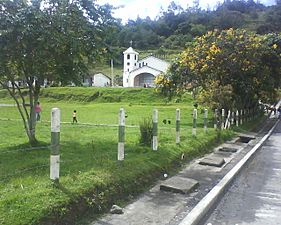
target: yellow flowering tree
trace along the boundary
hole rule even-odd
[[[269,43],[269,36],[261,36],[245,30],[238,30],[231,29],[221,31],[215,30],[195,39],[194,43],[187,48],[180,56],[172,66],[166,78],[174,82],[173,90],[185,90],[188,88],[200,88],[202,90],[200,94],[200,101],[209,105],[215,105],[211,101],[222,99],[227,95],[224,101],[218,101],[220,107],[229,108],[251,107],[258,102],[261,98],[271,96],[277,83],[276,75],[272,79],[273,73],[272,65],[275,72],[280,70],[280,64],[273,65],[270,61],[265,59],[272,56],[276,61],[280,63],[280,59],[276,50],[280,48],[276,40],[281,40],[280,36],[275,37],[275,42]],[[220,89],[220,91],[214,91],[214,89]]]

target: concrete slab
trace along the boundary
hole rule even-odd
[[[240,134],[237,136],[241,138],[242,137],[243,137],[251,139],[255,139],[256,138],[255,135],[249,134]]]
[[[250,141],[255,139],[256,137],[254,135],[246,134],[241,134],[238,136],[238,140],[236,141],[240,142],[245,143],[251,142]]]
[[[218,151],[223,152],[227,152],[234,153],[238,151],[238,149],[237,148],[229,147],[222,147],[218,149]]]
[[[186,194],[190,193],[197,188],[199,184],[198,181],[193,179],[181,177],[173,177],[163,182],[160,186],[160,190],[164,191],[168,191],[177,193]]]
[[[207,157],[206,157],[201,160],[200,160],[199,164],[202,165],[206,165],[210,166],[221,167],[225,162],[224,158],[222,158],[214,156],[209,156]]]

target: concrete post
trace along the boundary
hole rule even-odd
[[[122,108],[120,108],[119,115],[119,120],[118,137],[118,161],[120,161],[124,160],[124,153],[125,137],[125,110]]]
[[[231,118],[231,114],[230,110],[228,110],[227,117],[227,121],[225,125],[226,129],[229,129],[230,128]]]
[[[195,136],[196,136],[196,130],[197,124],[196,126],[197,120],[197,109],[194,109],[193,114],[193,124],[192,135]]]
[[[179,144],[180,142],[180,109],[176,109],[176,144]]]
[[[206,109],[204,109],[204,131],[206,134],[207,130],[207,124],[208,114],[208,110]]]
[[[240,111],[236,110],[236,127],[240,126],[239,125],[239,112]]]
[[[158,136],[157,138],[158,134],[158,111],[159,110],[155,109],[153,111],[153,132],[152,130],[153,136],[152,144],[152,148],[155,152],[158,148]]]
[[[52,181],[59,182],[60,158],[59,144],[60,142],[60,109],[56,108],[53,108],[51,112],[51,146],[50,165],[50,178]]]
[[[231,125],[234,125],[235,112],[233,111],[232,110],[231,119]]]
[[[223,108],[221,112],[222,113],[221,118],[221,130],[225,129],[224,128],[225,118],[225,111]]]
[[[243,123],[243,110],[241,108],[240,113],[240,125],[244,124]]]
[[[218,115],[218,109],[215,109],[214,116],[214,129],[217,129]]]

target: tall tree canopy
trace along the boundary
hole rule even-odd
[[[260,32],[258,33],[280,32],[280,4],[280,0],[276,1],[276,5],[270,6],[265,6],[257,1],[249,0],[226,0],[219,4],[213,10],[207,9],[201,9],[199,6],[199,1],[193,1],[193,6],[184,8],[174,2],[171,2],[167,9],[161,11],[154,20],[150,19],[149,17],[144,19],[138,18],[134,21],[130,19],[126,25],[118,24],[119,30],[114,36],[117,40],[116,44],[120,47],[127,48],[131,39],[135,43],[134,47],[141,49],[156,49],[162,46],[171,49],[183,49],[187,41],[191,41],[194,37],[203,35],[205,33],[210,30],[219,29],[240,28]]]
[[[62,84],[69,84],[70,82],[79,83],[82,75],[86,72],[91,64],[100,59],[106,49],[103,39],[106,25],[110,24],[112,20],[111,14],[109,6],[97,6],[90,0],[35,0],[31,1],[23,0],[2,0],[0,3],[0,82],[1,86],[8,90],[10,94],[16,102],[18,109],[23,120],[25,129],[31,144],[36,143],[35,130],[36,125],[34,107],[38,100],[41,86],[45,79]],[[18,81],[24,81],[27,89],[27,97],[19,85]]]
[[[280,86],[281,68],[281,56],[280,52],[281,46],[281,36],[277,34],[270,34],[265,36],[261,36],[245,30],[238,30],[231,29],[221,31],[215,30],[195,39],[194,44],[188,47],[180,56],[172,66],[166,77],[160,77],[157,81],[165,94],[168,88],[174,92],[184,91],[189,88],[200,92],[201,102],[210,105],[211,107],[236,108],[253,107],[260,100],[269,100],[273,98]]]

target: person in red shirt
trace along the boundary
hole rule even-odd
[[[38,101],[35,107],[36,119],[36,121],[40,121],[41,117],[41,112],[42,110],[39,102]]]

